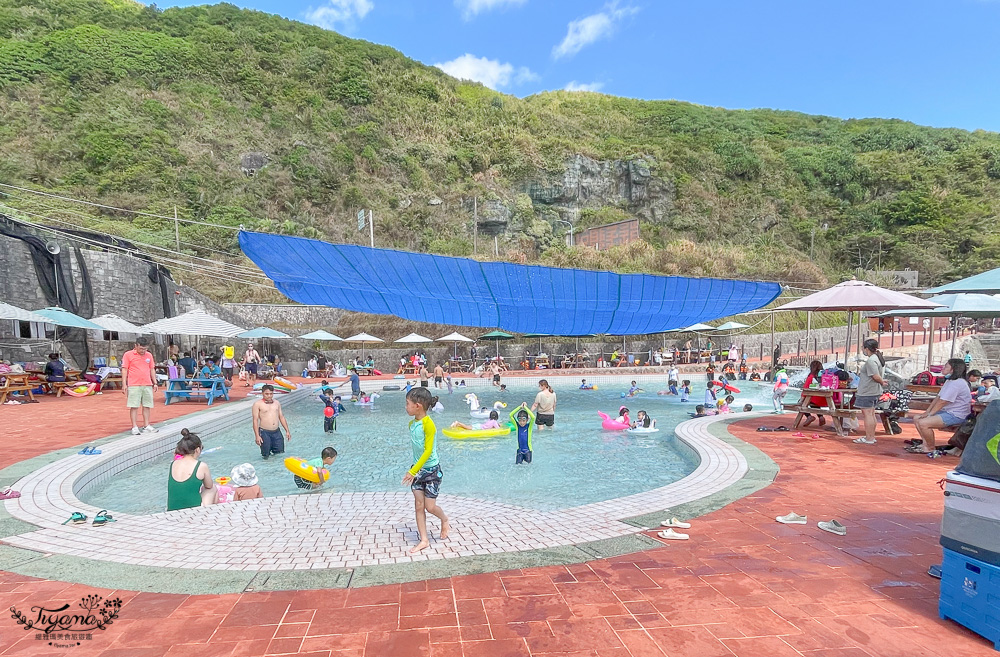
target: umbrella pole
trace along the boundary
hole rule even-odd
[[[853,311],[848,311],[847,337],[845,347],[845,355],[844,360],[845,366],[849,366],[848,359],[851,346],[851,341],[852,335],[851,335],[853,319]]]
[[[952,318],[952,337],[951,352],[950,357],[953,358],[955,357],[955,351],[957,335],[957,321],[958,317],[957,315]]]

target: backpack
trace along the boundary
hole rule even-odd
[[[820,387],[827,389],[835,389],[840,385],[835,371],[831,370],[825,370],[821,373],[820,382]]]

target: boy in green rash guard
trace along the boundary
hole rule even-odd
[[[532,462],[532,440],[534,415],[525,402],[519,407],[515,408],[510,414],[511,421],[515,426],[517,432],[518,448],[516,455],[516,464],[526,463],[529,464]]]
[[[427,511],[441,520],[440,539],[448,538],[450,527],[448,518],[443,510],[436,502],[442,477],[442,473],[436,450],[436,426],[427,411],[439,402],[437,397],[433,397],[427,388],[417,387],[408,392],[405,399],[406,413],[414,418],[409,424],[409,433],[413,453],[414,463],[401,480],[403,485],[410,485],[414,497],[415,515],[420,542],[409,551],[414,554],[428,547],[429,543],[426,521]]]

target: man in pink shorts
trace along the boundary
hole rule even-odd
[[[137,337],[134,349],[125,353],[122,359],[122,373],[123,391],[126,395],[132,426],[131,433],[138,435],[143,432],[148,433],[155,433],[159,430],[150,424],[150,416],[153,405],[153,395],[157,388],[153,355],[148,350],[148,339],[144,337]],[[137,421],[138,410],[141,406],[145,428],[140,432]]]

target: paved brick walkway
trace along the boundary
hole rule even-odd
[[[73,603],[89,593],[121,595],[125,602],[119,621],[70,650],[52,647],[7,620],[0,624],[0,654],[147,657],[194,655],[201,657],[295,654],[333,656],[509,656],[532,655],[609,657],[677,655],[757,657],[805,655],[813,657],[957,657],[995,654],[990,643],[936,616],[937,583],[923,572],[940,558],[937,535],[942,499],[937,482],[954,462],[904,454],[899,448],[902,437],[882,438],[878,446],[857,446],[822,431],[820,439],[754,430],[757,425],[788,423],[789,415],[733,425],[732,431],[776,460],[783,469],[773,485],[693,522],[690,540],[631,555],[565,567],[545,567],[362,589],[252,593],[237,595],[195,596],[118,592],[0,573],[0,605],[22,609],[36,604]],[[88,431],[108,434],[111,407],[103,398],[92,407],[80,406],[75,420],[65,420],[65,432],[37,431],[38,423],[7,434],[18,455],[4,454],[5,464],[83,440]],[[833,517],[850,527],[845,538],[819,532],[813,523]],[[808,526],[779,526],[772,517],[793,510],[809,516]],[[64,400],[46,400],[28,411],[46,419],[45,407]]]

